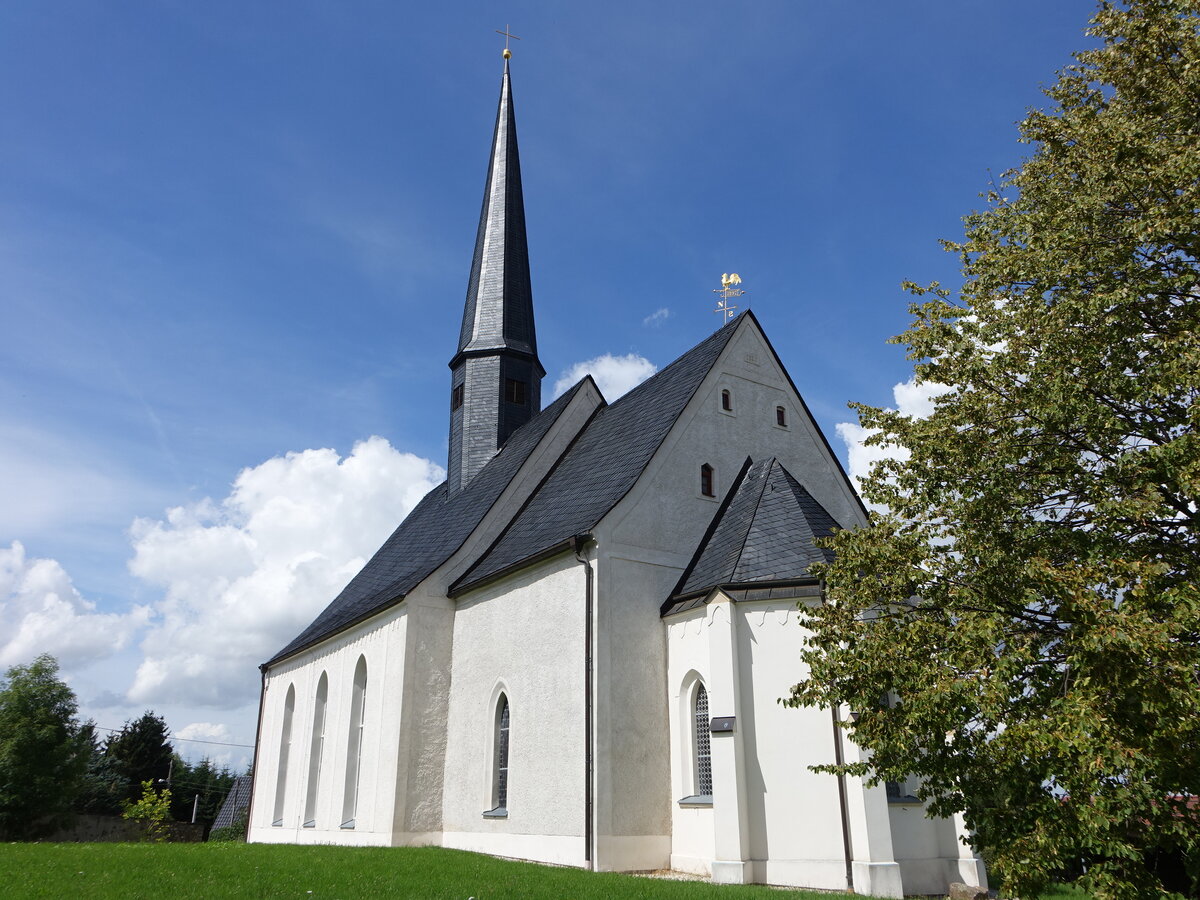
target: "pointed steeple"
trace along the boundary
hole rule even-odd
[[[506,57],[491,155],[457,351],[449,365],[452,371],[449,483],[451,491],[463,488],[516,428],[528,421],[540,408],[540,385],[544,372],[537,355],[521,177],[509,67]]]

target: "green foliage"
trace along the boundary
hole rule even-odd
[[[115,769],[125,780],[124,800],[135,800],[140,794],[142,783],[149,780],[154,783],[165,782],[170,775],[173,752],[169,739],[169,729],[164,719],[148,710],[140,718],[127,721],[120,731],[110,736],[106,743],[105,754]]]
[[[141,794],[136,802],[128,801],[124,804],[123,818],[136,822],[142,827],[144,838],[149,841],[160,842],[165,841],[169,832],[171,790],[167,788],[156,792],[153,781],[148,780],[141,783]]]
[[[77,705],[73,692],[58,676],[58,664],[50,655],[41,655],[31,665],[10,667],[0,690],[0,838],[7,840],[29,839],[51,830],[69,815],[82,781],[89,757],[90,742],[75,720]]]
[[[90,721],[81,726],[81,737],[86,742],[87,766],[75,805],[76,812],[100,815],[119,815],[122,810],[122,804],[127,792],[127,781],[114,760],[107,756],[97,735],[94,723]]]
[[[1053,108],[1030,112],[1019,128],[1033,155],[986,195],[987,207],[967,217],[965,239],[946,246],[962,259],[964,282],[959,292],[915,287],[914,321],[903,336],[919,382],[948,387],[927,419],[861,406],[858,411],[875,444],[907,447],[912,457],[878,464],[863,487],[867,500],[888,508],[872,528],[836,535],[837,560],[824,570],[830,602],[808,616],[814,637],[803,656],[811,677],[793,690],[792,703],[848,706],[860,715],[850,729],[871,760],[850,768],[888,780],[914,774],[935,815],[962,811],[980,846],[990,849],[1008,890],[1031,897],[1057,872],[1085,865],[1085,885],[1103,899],[1158,896],[1157,859],[1182,857],[1200,872],[1200,820],[1185,798],[1200,794],[1200,243],[1200,4],[1195,0],[1136,0],[1101,5],[1089,33],[1098,40],[1046,90]]]
[[[208,842],[245,843],[249,809],[241,810],[230,825],[219,828],[213,828],[208,837]]]
[[[210,827],[232,785],[235,777],[227,767],[219,767],[206,757],[193,766],[176,755],[171,781],[174,792],[171,809],[172,816],[177,820],[191,822],[194,803],[197,807],[197,822]]]

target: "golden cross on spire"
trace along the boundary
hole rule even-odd
[[[505,47],[503,51],[503,58],[507,60],[512,56],[509,47],[509,39],[521,40],[520,37],[510,34],[508,30],[510,26],[506,24],[505,30],[496,30],[496,33],[504,35],[506,39],[505,43]]]
[[[727,322],[732,318],[737,307],[730,304],[731,299],[742,296],[745,291],[737,287],[743,281],[737,273],[726,273],[721,276],[722,288],[713,290],[719,297],[715,311],[723,314],[723,321]]]

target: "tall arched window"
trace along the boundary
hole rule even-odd
[[[510,727],[510,707],[506,694],[500,693],[496,709],[494,730],[493,805],[492,814],[498,816],[507,816],[509,747]]]
[[[700,468],[700,479],[701,495],[708,497],[715,497],[714,476],[714,468],[709,464],[705,463]]]
[[[283,716],[279,750],[277,779],[272,826],[279,826],[283,825],[284,805],[286,790],[287,774],[290,751],[292,726],[295,704],[295,690],[294,685],[289,685],[284,704]]]
[[[356,822],[365,717],[365,694],[367,682],[367,670],[365,657],[360,656],[355,671],[353,683],[347,749],[346,776],[343,803],[342,822],[340,828],[355,828]]]
[[[315,827],[315,812],[323,755],[328,689],[328,675],[323,672],[319,680],[315,696],[309,762],[309,767],[306,798],[303,827]]]
[[[707,691],[702,683],[698,683],[693,701],[695,777],[695,795],[702,797],[712,797],[712,776],[709,713]]]

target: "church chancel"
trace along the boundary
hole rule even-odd
[[[865,527],[867,513],[754,314],[732,309],[738,276],[722,278],[722,327],[620,399],[608,404],[589,375],[543,409],[513,98],[506,50],[499,106],[461,329],[450,355],[448,480],[430,492],[315,621],[263,666],[263,696],[249,836],[252,841],[396,846],[429,844],[609,871],[676,869],[727,882],[762,882],[890,896],[945,892],[950,881],[985,884],[983,866],[966,845],[961,821],[929,818],[907,790],[809,771],[809,767],[859,756],[826,709],[786,709],[776,701],[801,677],[799,606],[823,600],[809,566],[825,557],[815,540],[837,528]]]

